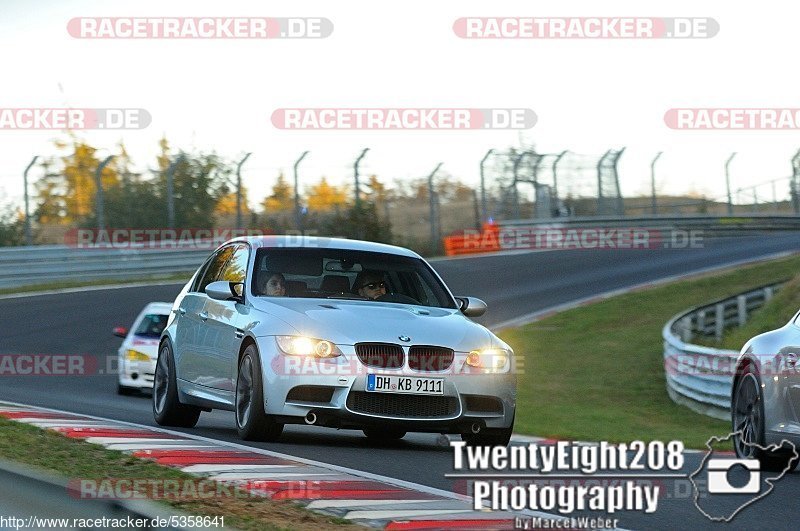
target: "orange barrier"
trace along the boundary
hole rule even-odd
[[[465,230],[459,233],[450,235],[442,239],[446,256],[466,255],[500,251],[499,238],[499,227],[493,223],[485,223],[480,232],[476,230]]]

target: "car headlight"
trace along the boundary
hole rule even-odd
[[[316,339],[303,336],[276,336],[276,340],[279,348],[284,354],[300,356],[311,356],[321,358],[331,358],[341,356],[343,352],[333,343],[326,340]]]
[[[509,359],[509,351],[502,349],[484,349],[480,350],[474,350],[469,353],[465,361],[468,366],[479,369],[482,369],[488,372],[499,372],[503,371],[508,367]]]
[[[146,354],[135,350],[130,349],[126,351],[125,356],[126,360],[139,362],[143,361],[145,362],[150,361],[151,358]]]

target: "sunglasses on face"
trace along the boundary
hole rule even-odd
[[[385,288],[387,282],[381,281],[380,282],[376,282],[365,284],[361,287],[368,289],[373,290],[381,288]]]

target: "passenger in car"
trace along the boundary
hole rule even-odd
[[[382,296],[386,295],[387,291],[383,272],[375,270],[364,270],[358,274],[354,283],[354,290],[363,297],[373,299],[377,299]]]
[[[269,296],[286,296],[286,283],[284,275],[280,273],[272,273],[267,279],[262,288],[262,294]]]

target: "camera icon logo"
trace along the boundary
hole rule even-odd
[[[707,465],[707,489],[710,494],[755,494],[759,492],[760,488],[760,465],[758,460],[754,459],[709,459]],[[733,486],[728,479],[728,471],[737,465],[741,465],[750,472],[748,482],[740,487]]]
[[[793,456],[781,470],[773,470],[767,467],[762,470],[759,458],[738,458],[716,457],[718,450],[713,447],[732,440],[739,432],[730,433],[726,436],[711,436],[706,443],[707,451],[695,471],[687,476],[692,484],[694,505],[705,517],[714,522],[729,522],[742,510],[768,495],[774,490],[775,483],[783,478],[794,466],[793,461],[800,459],[800,453],[793,442],[783,438],[779,443],[766,446],[753,442],[745,442],[745,446],[755,449],[762,453],[784,452],[788,456]],[[755,451],[749,454],[759,455]]]

